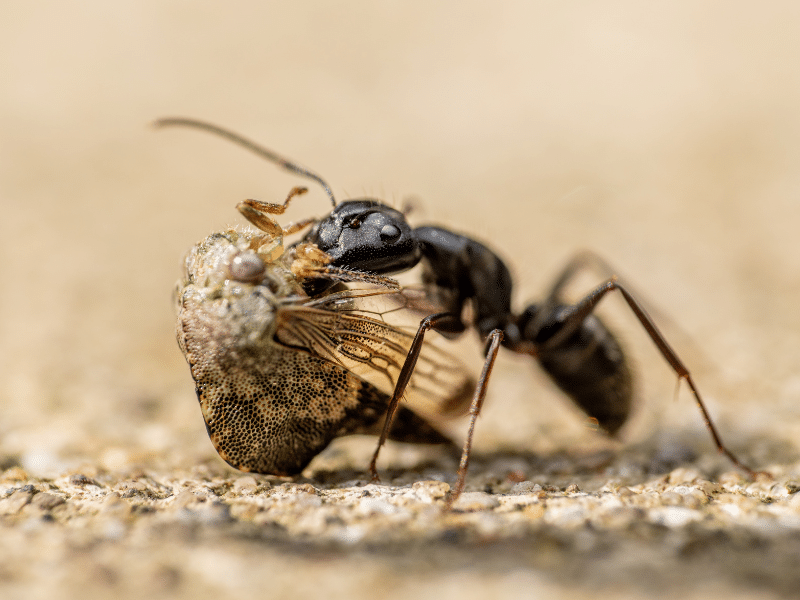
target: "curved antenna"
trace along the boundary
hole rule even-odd
[[[231,131],[204,121],[189,118],[177,117],[157,119],[153,124],[156,128],[175,126],[180,126],[198,129],[224,138],[274,163],[283,169],[310,179],[317,182],[324,188],[334,207],[336,206],[336,201],[329,185],[317,174],[242,136]]]

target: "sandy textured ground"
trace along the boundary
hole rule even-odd
[[[0,222],[0,403],[0,595],[4,598],[85,598],[155,594],[183,597],[359,597],[433,595],[444,598],[657,596],[782,597],[796,595],[800,578],[800,374],[800,248],[796,232],[800,219],[800,75],[798,69],[800,14],[794,3],[680,2],[662,10],[624,1],[593,5],[439,3],[325,4],[251,3],[223,9],[164,1],[70,4],[31,2],[0,8],[0,193],[5,216]],[[224,466],[207,440],[187,369],[174,341],[171,294],[183,253],[207,233],[241,221],[232,207],[242,198],[281,199],[298,180],[224,143],[190,131],[153,132],[148,122],[172,114],[205,118],[241,131],[323,173],[339,198],[369,194],[397,203],[414,200],[414,221],[443,223],[491,242],[514,267],[518,305],[539,295],[574,251],[588,247],[605,256],[642,295],[693,372],[727,442],[748,463],[774,476],[748,482],[715,452],[685,389],[673,402],[674,379],[619,299],[609,300],[602,313],[625,340],[638,372],[638,412],[620,442],[609,442],[584,428],[580,418],[523,357],[501,356],[479,426],[467,495],[450,515],[440,509],[458,463],[448,450],[391,445],[382,457],[383,485],[367,485],[366,470],[373,439],[339,441],[296,480],[244,475]],[[317,188],[291,208],[287,221],[326,212],[325,195]],[[588,276],[574,287],[577,294],[598,280]]]

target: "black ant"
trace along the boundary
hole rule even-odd
[[[291,199],[307,190],[295,187],[282,205],[249,200],[239,203],[239,211],[261,230],[255,233],[231,231],[212,235],[193,248],[186,262],[186,276],[179,286],[178,340],[189,362],[210,437],[222,458],[240,470],[287,475],[299,473],[333,438],[354,433],[381,432],[369,469],[376,480],[379,450],[388,438],[417,442],[447,441],[429,422],[469,406],[470,422],[449,507],[464,489],[475,423],[500,346],[533,357],[564,393],[608,434],[615,435],[631,414],[632,374],[617,338],[593,312],[608,292],[619,292],[671,368],[688,385],[718,450],[753,478],[757,474],[739,460],[722,442],[690,373],[636,298],[613,276],[572,305],[562,299],[563,288],[588,262],[584,255],[569,263],[542,302],[515,313],[511,306],[512,277],[506,265],[485,244],[437,226],[411,227],[402,213],[371,198],[336,202],[328,184],[318,175],[227,130],[193,119],[173,118],[157,121],[156,126],[187,126],[214,133],[247,148],[290,171],[322,184],[334,207],[329,215],[281,228],[269,215],[282,214]],[[454,337],[471,327],[487,342],[484,366],[474,390],[454,359],[423,340],[430,329]],[[400,308],[422,316],[415,336],[386,322],[384,316]],[[422,264],[422,295],[417,294],[388,277]],[[302,241],[284,249],[283,236],[310,227]]]

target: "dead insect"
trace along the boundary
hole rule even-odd
[[[470,411],[470,422],[455,487],[448,500],[448,507],[463,491],[475,423],[500,346],[535,357],[548,375],[602,429],[613,436],[627,420],[632,406],[632,375],[617,338],[594,314],[595,306],[610,292],[618,290],[668,364],[688,385],[718,450],[751,476],[756,475],[724,446],[690,373],[634,296],[612,276],[573,305],[561,299],[564,287],[592,258],[583,254],[568,264],[543,301],[515,314],[511,307],[512,278],[506,265],[488,247],[468,237],[434,226],[411,228],[402,213],[373,199],[336,202],[329,187],[320,176],[231,132],[198,120],[171,118],[158,121],[157,126],[188,126],[214,133],[246,147],[282,167],[322,184],[333,204],[333,211],[322,219],[310,219],[282,228],[273,220],[304,187],[292,190],[283,205],[247,200],[236,207],[259,231],[228,231],[211,235],[190,250],[178,292],[178,341],[190,366],[209,435],[221,457],[239,470],[285,475],[298,474],[333,438],[356,433],[381,433],[369,470],[377,478],[376,460],[386,438],[419,443],[449,443],[432,423]],[[432,329],[451,337],[471,328],[487,341],[486,359],[476,386],[465,373],[459,361],[424,337]],[[409,269],[419,263],[423,265],[422,286],[418,290],[401,287],[389,276]],[[301,242],[284,248],[283,236],[311,227]],[[397,325],[390,316],[411,318],[410,329]]]

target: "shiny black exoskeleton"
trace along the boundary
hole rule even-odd
[[[513,313],[511,304],[512,280],[509,270],[500,258],[486,246],[466,236],[435,226],[411,227],[401,212],[374,200],[360,199],[340,202],[332,212],[314,225],[303,241],[315,244],[333,259],[332,266],[366,271],[382,275],[391,275],[407,270],[422,262],[423,270],[422,278],[427,291],[450,317],[439,320],[434,329],[446,334],[459,334],[472,325],[481,337],[486,338],[495,330],[502,332],[504,348],[536,356],[544,370],[563,391],[607,432],[614,435],[629,416],[632,396],[631,375],[624,355],[614,335],[593,314],[584,314],[561,302],[553,294],[544,304],[530,306],[518,315]],[[333,282],[312,279],[307,286],[312,293],[318,293]],[[471,303],[473,323],[464,322],[466,303]]]

